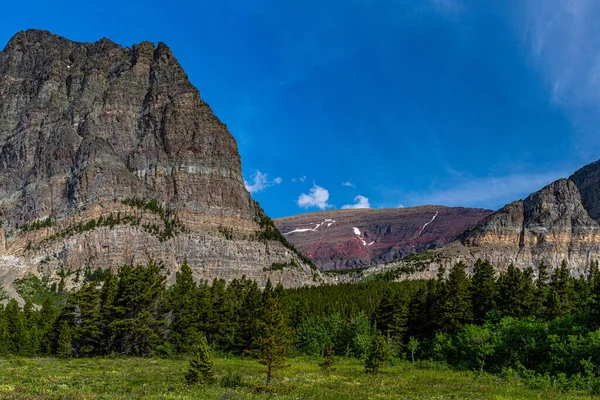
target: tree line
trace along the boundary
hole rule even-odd
[[[434,360],[463,368],[502,374],[512,373],[533,379],[565,379],[580,385],[591,385],[600,374],[600,274],[597,263],[592,263],[584,276],[572,277],[566,263],[553,270],[543,263],[536,268],[519,269],[512,266],[498,276],[490,262],[477,261],[471,271],[461,262],[448,271],[440,270],[437,278],[428,281],[382,282],[375,279],[364,283],[287,289],[269,283],[262,291],[254,281],[242,278],[227,283],[223,280],[194,282],[191,267],[184,263],[172,286],[167,288],[165,274],[160,264],[122,268],[116,273],[97,274],[102,280],[87,282],[78,290],[67,294],[59,304],[47,295],[39,306],[28,301],[21,309],[14,299],[0,309],[0,355],[81,357],[96,356],[138,356],[192,354],[204,338],[212,349],[237,355],[254,355],[274,337],[266,334],[272,328],[267,322],[281,311],[292,345],[286,352],[314,355],[326,354],[329,365],[333,355],[373,360],[373,351],[413,361]]]

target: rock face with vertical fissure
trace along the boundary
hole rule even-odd
[[[168,269],[174,269],[187,257],[198,275],[205,278],[248,276],[263,282],[268,275],[290,286],[312,282],[312,270],[279,242],[256,238],[261,230],[256,221],[264,214],[244,188],[240,158],[234,138],[202,99],[166,44],[145,42],[124,48],[105,38],[93,44],[73,42],[45,31],[29,30],[15,35],[0,54],[0,218],[4,225],[6,244],[0,247],[0,270],[6,271],[18,265],[24,271],[49,272],[63,268],[71,270],[87,267],[116,267],[125,263],[145,262],[152,258],[163,261]],[[155,200],[183,227],[178,234],[166,239],[155,233],[169,221],[154,212],[123,204],[124,200],[133,198]],[[110,216],[129,216],[132,222],[68,233],[69,228]],[[289,263],[299,266],[271,273],[267,271],[273,263]],[[53,225],[23,230],[49,218]]]

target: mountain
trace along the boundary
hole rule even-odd
[[[561,179],[554,182],[524,199],[513,202],[487,217],[446,246],[422,254],[418,257],[371,269],[366,275],[385,273],[396,278],[429,278],[435,276],[440,266],[449,267],[460,260],[470,265],[480,258],[489,261],[499,269],[504,270],[511,264],[521,268],[538,266],[542,261],[554,268],[566,261],[574,275],[585,274],[591,263],[600,260],[600,162],[595,162],[581,169],[567,179]]]
[[[312,283],[314,272],[292,249],[286,247],[269,220],[244,187],[240,159],[235,139],[202,99],[171,51],[165,44],[145,42],[129,47],[122,47],[107,39],[92,43],[74,42],[45,31],[29,30],[15,35],[0,54],[0,222],[0,274],[8,287],[13,279],[29,272],[56,277],[58,271],[72,272],[85,268],[115,268],[121,265],[160,261],[173,273],[186,258],[198,277],[232,279],[244,275],[263,283],[269,277],[290,286]]]
[[[440,206],[421,206],[416,207],[389,209],[361,209],[326,211],[276,219],[275,224],[288,240],[322,270],[335,270],[365,267],[397,260],[411,254],[435,248],[444,245],[492,213],[491,210],[463,208],[452,208]]]

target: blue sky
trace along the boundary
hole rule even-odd
[[[43,28],[77,41],[95,41],[105,36],[126,47],[144,40],[167,43],[213,110],[226,123],[237,140],[242,158],[244,176],[255,197],[272,217],[346,206],[394,207],[427,204],[496,208],[526,195],[600,157],[600,23],[600,6],[593,0],[529,0],[489,2],[460,0],[342,0],[317,1],[235,0],[170,2],[148,1],[58,2],[35,1],[5,4],[0,29],[0,48],[17,31],[29,28]]]

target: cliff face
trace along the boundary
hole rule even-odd
[[[390,209],[368,209],[325,211],[278,219],[275,220],[277,227],[295,247],[312,260],[321,270],[334,270],[364,267],[393,261],[414,253],[431,249],[444,245],[493,212],[489,210],[462,208],[452,208],[440,206],[421,206],[417,207]]]
[[[224,277],[230,279],[244,272],[248,276],[264,282],[272,263],[295,263],[299,266],[273,275],[293,275],[286,284],[312,283],[312,271],[279,242],[257,239],[262,229],[255,221],[263,214],[244,187],[236,141],[202,99],[167,46],[145,42],[126,49],[105,38],[95,43],[76,43],[44,31],[32,30],[16,34],[0,54],[0,219],[4,224],[6,243],[0,247],[0,271],[12,270],[16,264],[23,270],[55,271],[61,268],[72,270],[84,267],[116,267],[126,262],[146,262],[150,257],[164,262],[168,268],[175,269],[186,258],[202,278]],[[133,198],[156,201],[141,203]]]
[[[511,263],[520,268],[535,267],[543,261],[552,267],[558,267],[564,259],[574,275],[585,274],[591,262],[600,260],[600,226],[598,222],[600,215],[600,162],[596,162],[581,169],[568,179],[561,179],[534,193],[525,199],[514,202],[489,216],[448,245],[424,255],[418,263],[407,261],[390,264],[382,268],[373,268],[365,274],[376,274],[392,270],[398,271],[397,278],[431,278],[436,275],[438,268],[442,265],[448,268],[460,260],[471,266],[479,258],[487,260],[501,270],[507,268]]]

